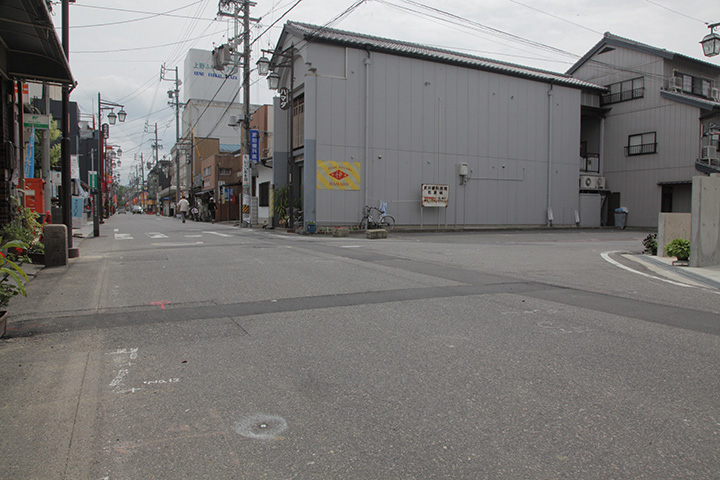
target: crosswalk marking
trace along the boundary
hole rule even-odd
[[[149,238],[154,239],[165,238],[169,238],[168,236],[162,233],[158,232],[146,232],[146,234]]]
[[[115,233],[114,235],[116,240],[132,240],[135,238],[130,235],[131,234]]]
[[[234,235],[223,234],[218,232],[206,231],[201,232],[204,234],[210,234],[217,235],[223,237],[231,237]]]

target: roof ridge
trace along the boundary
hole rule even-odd
[[[603,89],[604,87],[581,80],[565,73],[542,69],[490,58],[428,45],[344,30],[310,24],[305,22],[287,21],[286,27],[294,30],[298,33],[311,38],[315,37],[329,41],[347,42],[361,44],[364,39],[376,43],[375,47],[398,53],[412,54],[429,57],[436,55],[444,56],[446,61],[454,61],[467,64],[474,62],[476,66],[484,66],[476,62],[482,62],[490,70],[494,65],[498,69],[515,69],[515,72],[504,71],[509,74],[528,75],[536,74],[546,77],[545,80],[550,81],[558,80],[572,84],[577,87],[586,87]],[[417,49],[417,52],[402,51],[399,47]],[[346,39],[331,38],[332,35],[350,37]],[[314,30],[311,32],[306,32],[302,30]],[[384,48],[380,43],[387,44]]]

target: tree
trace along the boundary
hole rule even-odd
[[[48,130],[50,137],[50,164],[52,168],[60,165],[61,157],[61,142],[59,140],[62,133],[57,126],[57,122],[50,117],[50,129]],[[42,139],[41,130],[35,130],[35,169],[40,171],[42,163]]]

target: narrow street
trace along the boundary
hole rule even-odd
[[[454,233],[392,233],[387,240],[297,235],[144,215],[116,215],[101,226],[101,238],[75,239],[82,255],[67,267],[41,269],[29,285],[28,297],[12,300],[8,337],[0,341],[0,479],[347,479],[610,478],[717,479],[720,474],[720,376],[720,294],[716,287],[638,274],[646,270],[617,252],[640,253],[645,232],[612,230],[502,231]]]

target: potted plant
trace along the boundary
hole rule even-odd
[[[685,239],[675,239],[665,245],[665,252],[668,256],[672,256],[676,257],[678,261],[686,261],[689,259],[690,251],[690,242]]]
[[[7,306],[10,302],[11,298],[19,294],[26,296],[25,282],[28,282],[28,277],[18,264],[13,261],[5,254],[0,252],[2,264],[0,266],[0,337],[4,336],[6,332],[7,320]],[[29,245],[16,239],[5,244],[6,249],[27,249]]]
[[[310,234],[315,234],[316,232],[316,223],[313,221],[308,221],[307,224],[307,233]]]

